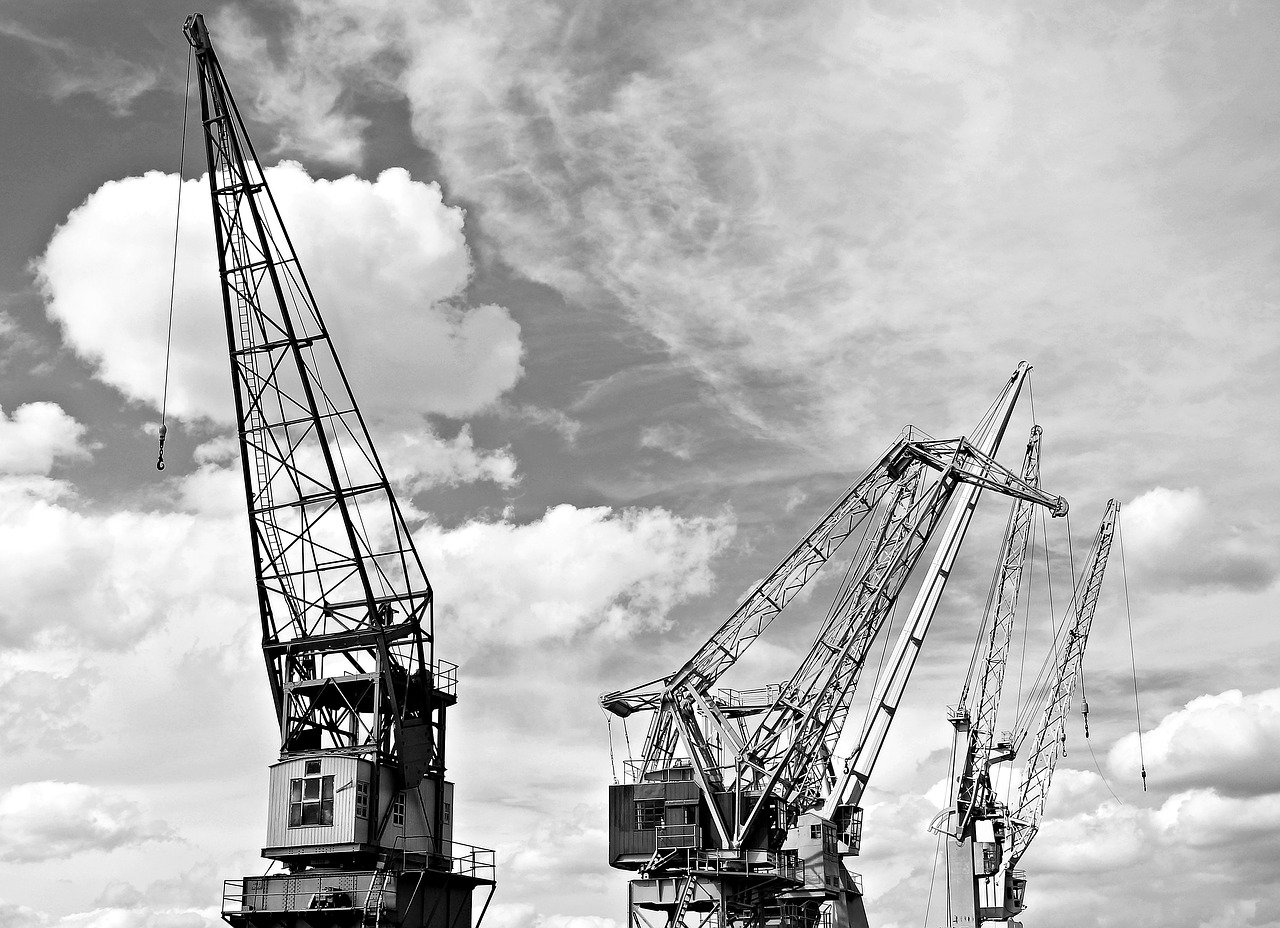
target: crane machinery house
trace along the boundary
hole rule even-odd
[[[279,760],[270,768],[267,834],[262,852],[279,870],[226,882],[221,913],[231,925],[278,928],[332,925],[384,925],[405,928],[469,928],[484,915],[495,886],[494,852],[454,840],[452,783],[446,779],[446,715],[457,699],[456,666],[436,658],[432,589],[239,113],[201,15],[193,14],[183,28],[196,62],[216,242],[264,653],[280,736]]]

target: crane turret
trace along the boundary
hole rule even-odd
[[[265,855],[290,872],[229,882],[224,899],[224,917],[234,925],[302,928],[318,909],[343,910],[359,924],[469,926],[473,889],[493,886],[493,852],[453,841],[453,785],[445,777],[446,712],[456,701],[456,666],[436,659],[432,588],[253,147],[200,13],[191,15],[183,28],[197,63],[208,176],[265,661],[278,724],[280,758],[271,768]]]
[[[857,805],[903,692],[979,495],[985,488],[1065,514],[1067,504],[995,462],[995,454],[1030,366],[1024,363],[1016,370],[971,438],[932,440],[909,428],[850,489],[679,670],[665,678],[600,697],[603,708],[619,716],[652,712],[642,757],[626,764],[627,781],[610,789],[610,863],[640,873],[629,885],[632,928],[642,928],[656,912],[677,928],[692,914],[726,928],[749,923],[808,928],[830,921],[837,928],[866,924],[859,878],[846,869],[841,858],[857,853],[860,817]],[[712,689],[848,538],[860,534],[850,568],[798,669],[784,682],[744,691]],[[873,719],[849,764],[839,765],[836,754],[867,659],[911,576],[934,541],[938,544],[890,664],[876,682]]]

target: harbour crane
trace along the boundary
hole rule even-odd
[[[496,886],[493,851],[458,843],[453,836],[453,785],[446,777],[446,713],[456,702],[456,666],[436,658],[432,588],[283,221],[216,54],[202,14],[195,13],[183,25],[197,63],[203,132],[264,656],[279,730],[279,760],[270,767],[265,858],[283,865],[281,871],[226,882],[222,916],[234,926],[289,928],[323,925],[471,928],[476,890],[487,890],[480,918]]]
[[[1098,600],[1120,506],[1114,498],[1108,505],[1070,604],[1068,617],[1055,641],[1051,674],[1027,717],[1040,720],[1015,801],[1008,807],[1001,801],[993,784],[992,767],[1014,759],[1029,733],[1027,725],[998,741],[995,728],[1030,526],[1030,513],[1017,504],[1006,533],[995,592],[991,601],[989,633],[979,690],[972,699],[966,690],[948,716],[955,730],[950,801],[935,825],[945,841],[948,888],[948,928],[969,928],[985,923],[1011,921],[1025,909],[1026,875],[1016,867],[1038,830],[1056,764],[1063,752],[1068,718]],[[1038,434],[1028,448],[1025,478],[1033,469],[1038,479]]]
[[[601,696],[602,708],[619,717],[650,713],[642,757],[625,763],[625,781],[609,788],[609,856],[612,867],[639,872],[629,885],[629,928],[647,928],[655,916],[672,928],[694,925],[858,928],[867,925],[860,880],[842,862],[859,851],[862,795],[893,719],[981,492],[988,489],[1066,515],[1066,501],[1041,490],[993,460],[1031,366],[1021,363],[971,437],[935,441],[909,427],[773,570],[679,670],[655,681]],[[712,689],[851,536],[860,535],[847,577],[795,673],[785,682],[748,690]],[[887,664],[876,681],[868,719],[853,753],[841,765],[836,754],[872,644],[885,628],[909,578],[932,542],[937,546]]]

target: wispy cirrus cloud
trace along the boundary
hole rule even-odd
[[[1267,455],[1261,420],[1275,415],[1255,400],[1280,388],[1271,348],[1280,338],[1272,291],[1266,218],[1280,214],[1280,167],[1257,154],[1278,131],[1236,87],[1276,83],[1280,48],[1260,37],[1272,55],[1237,54],[1242,35],[1271,36],[1274,14],[1265,4],[1211,5],[1177,15],[1153,6],[1119,13],[1103,3],[1060,12],[1018,10],[999,3],[882,9],[820,1],[785,6],[748,0],[717,11],[671,5],[592,9],[554,0],[518,5],[482,0],[444,7],[406,7],[381,0],[294,4],[279,46],[291,67],[240,57],[238,73],[293,143],[314,154],[359,142],[363,125],[313,62],[372,93],[398,92],[411,108],[416,136],[439,160],[448,188],[483,207],[483,232],[509,266],[585,305],[614,307],[651,334],[707,385],[706,400],[731,411],[744,431],[797,446],[841,466],[910,420],[940,434],[967,429],[997,380],[1023,356],[1035,362],[1073,473],[1105,499],[1094,471],[1118,474],[1121,494],[1158,485],[1172,469],[1226,484],[1214,499],[1240,531],[1239,546],[1266,559],[1278,546],[1274,531],[1248,516],[1252,493],[1230,462]],[[292,116],[318,109],[347,118],[326,122],[328,137],[307,142]],[[1217,203],[1250,198],[1249,222],[1226,222]],[[356,16],[374,25],[352,44],[343,23]],[[1112,456],[1141,461],[1137,470],[1110,467]],[[1223,583],[1264,584],[1267,578],[1230,575]]]
[[[0,35],[22,42],[34,51],[41,63],[47,92],[55,101],[82,94],[97,98],[120,116],[128,114],[137,98],[160,84],[160,71],[123,58],[95,46],[77,44],[63,38],[47,35],[27,27],[11,18],[0,18]]]

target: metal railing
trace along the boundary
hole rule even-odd
[[[699,827],[695,824],[673,825],[659,824],[656,828],[656,848],[663,849],[695,848],[698,843],[698,835]]]
[[[395,869],[410,871],[424,869],[415,863],[422,858],[427,858],[427,870],[445,870],[459,876],[493,882],[496,874],[495,855],[493,850],[456,842],[438,842],[428,835],[398,835],[392,849],[384,852],[389,865],[399,864]]]
[[[340,911],[344,910],[363,911],[372,899],[375,905],[386,902],[394,906],[394,895],[382,898],[371,888],[374,871],[308,877],[280,874],[224,881],[222,915],[230,915],[256,912],[281,913],[321,910]]]
[[[457,664],[442,660],[436,662],[433,667],[434,687],[437,691],[443,694],[457,697]]]
[[[729,855],[713,852],[698,852],[691,855],[690,870],[727,876],[768,876],[803,883],[802,867],[796,854],[792,852],[747,851],[740,855]]]
[[[719,688],[718,693],[718,702],[721,708],[732,710],[752,710],[769,708],[777,702],[781,695],[782,689],[781,684],[769,684],[762,687],[739,690],[726,688]]]
[[[675,758],[667,767],[650,771],[642,776],[644,761],[640,759],[623,760],[623,782],[630,784],[643,782],[647,783],[693,781],[693,768],[691,758]]]
[[[375,887],[374,877],[378,870],[370,869],[336,873],[318,873],[311,871],[253,876],[224,882],[222,909],[223,915],[253,912],[295,912],[319,910],[363,910],[372,903],[393,910],[395,905],[395,880],[383,888]],[[381,851],[387,869],[393,873],[415,874],[425,871],[446,871],[457,876],[487,883],[495,882],[496,869],[493,850],[455,842],[438,843],[426,836],[411,836],[397,842],[397,847]]]

